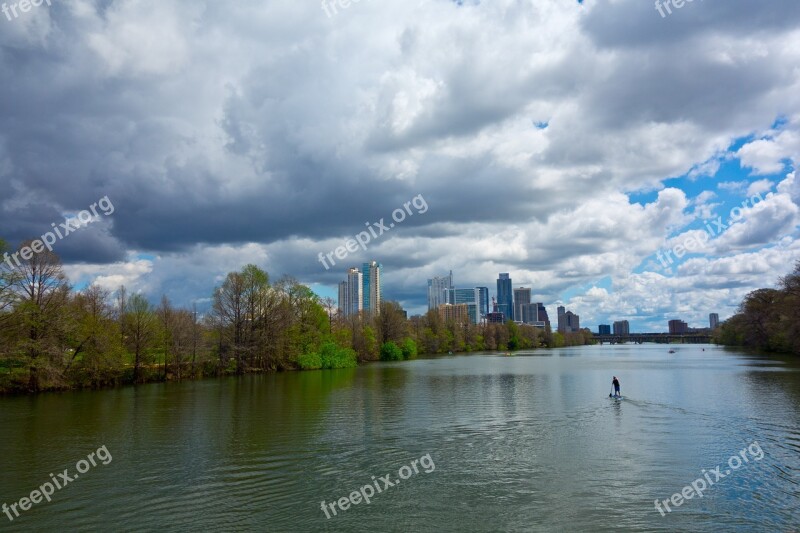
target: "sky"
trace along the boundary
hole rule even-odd
[[[101,200],[112,206],[53,244],[72,283],[79,289],[93,282],[112,290],[123,285],[156,301],[165,293],[175,304],[205,306],[225,275],[253,262],[274,279],[290,274],[323,296],[333,296],[348,267],[372,260],[381,262],[384,298],[397,301],[412,314],[426,312],[426,279],[453,271],[457,287],[487,286],[495,293],[498,272],[510,272],[515,287],[531,287],[534,301],[544,302],[552,318],[561,303],[580,316],[584,328],[629,319],[632,331],[665,331],[669,319],[680,318],[693,327],[707,327],[709,312],[729,318],[748,291],[774,285],[800,258],[800,180],[795,173],[800,153],[800,3],[795,0],[708,0],[665,9],[643,0],[446,0],[337,2],[256,0],[213,2],[199,0],[51,0],[22,13],[18,5],[0,17],[0,235],[13,245],[42,235]],[[336,257],[335,250],[368,229],[370,242]],[[331,252],[336,266],[319,261]]]

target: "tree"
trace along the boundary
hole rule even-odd
[[[134,383],[140,383],[142,364],[152,347],[156,338],[157,328],[157,320],[151,305],[145,297],[139,294],[134,294],[127,300],[124,318],[127,344],[129,349],[134,355],[134,368],[133,379]]]
[[[32,254],[12,270],[12,290],[15,294],[14,298],[17,302],[17,310],[18,326],[24,330],[22,350],[27,355],[29,368],[29,390],[38,391],[40,386],[39,373],[42,369],[59,373],[62,363],[62,353],[58,344],[59,327],[64,326],[60,316],[66,305],[70,288],[62,269],[60,260],[56,254],[45,249],[40,252]],[[21,248],[30,250],[31,241],[26,241]]]

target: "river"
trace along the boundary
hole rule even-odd
[[[0,531],[100,530],[105,531],[703,531],[796,531],[800,526],[800,362],[698,345],[676,346],[672,355],[664,345],[605,345],[521,353],[457,355],[395,363],[376,363],[349,370],[287,373],[95,391],[0,398],[0,504],[11,505],[53,479],[65,484],[50,497],[10,520],[0,513]],[[620,377],[624,401],[608,399],[612,375]],[[692,489],[672,503],[669,499],[694,482],[702,495]]]

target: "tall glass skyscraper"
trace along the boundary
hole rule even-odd
[[[428,279],[428,310],[437,310],[440,305],[447,303],[446,291],[454,288],[453,281],[453,274],[451,270],[448,276],[440,277],[435,277],[431,279]]]
[[[479,291],[479,315],[484,316],[488,315],[490,311],[489,308],[489,292],[488,287],[477,287],[476,290]]]
[[[497,282],[497,303],[499,311],[503,313],[507,320],[514,320],[513,290],[512,285],[512,281],[508,273],[500,273]]]
[[[381,271],[382,265],[376,261],[362,263],[362,284],[363,310],[369,314],[376,315],[380,313],[381,293]]]

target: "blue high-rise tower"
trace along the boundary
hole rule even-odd
[[[508,273],[500,273],[497,282],[497,298],[498,310],[504,314],[507,320],[515,320],[514,314],[513,295],[512,281]]]

